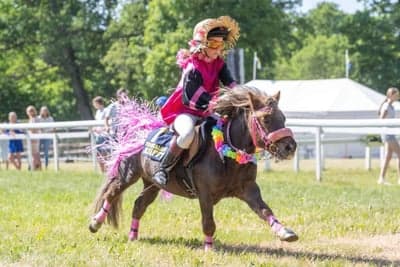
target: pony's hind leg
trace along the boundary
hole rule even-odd
[[[97,232],[107,217],[108,222],[115,227],[118,227],[119,217],[121,208],[123,191],[138,180],[142,173],[142,169],[140,165],[140,155],[134,155],[120,162],[118,170],[118,175],[115,177],[106,181],[102,187],[94,203],[96,215],[93,217],[89,226],[89,230],[93,233]]]
[[[139,223],[139,222],[141,218],[144,214],[148,206],[154,201],[157,196],[160,189],[158,187],[151,183],[144,180],[143,182],[144,184],[143,190],[139,196],[135,201],[134,206],[132,212],[132,219],[131,226],[128,238],[132,241],[138,239]]]
[[[238,197],[246,202],[253,211],[257,213],[259,217],[268,223],[275,234],[279,237],[281,241],[293,242],[298,240],[298,237],[294,231],[282,225],[277,219],[274,215],[272,211],[268,206],[262,199],[259,187],[255,182],[251,181],[246,184],[243,191]]]

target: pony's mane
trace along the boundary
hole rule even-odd
[[[227,115],[231,117],[236,115],[242,110],[249,110],[252,106],[256,108],[263,103],[266,103],[267,99],[269,98],[268,95],[257,88],[249,86],[242,85],[238,85],[231,89],[223,89],[221,95],[218,99],[216,104],[214,108],[215,112],[221,115]]]

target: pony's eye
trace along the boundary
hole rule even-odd
[[[271,120],[270,116],[264,116],[263,120],[264,122],[264,124],[269,125],[271,121]]]

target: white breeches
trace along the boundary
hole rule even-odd
[[[184,113],[177,116],[173,124],[173,126],[178,135],[177,141],[177,145],[182,148],[187,150],[190,146],[193,140],[195,135],[194,130],[196,123],[199,118],[195,116],[188,114]]]

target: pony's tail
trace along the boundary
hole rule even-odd
[[[112,192],[115,189],[119,187],[119,182],[116,181],[116,179],[107,179],[106,181],[100,189],[97,195],[93,204],[93,209],[95,214],[96,213],[100,211],[102,207],[105,200],[105,197],[106,193],[111,193],[111,195],[115,195]],[[112,204],[108,211],[107,218],[107,222],[111,225],[116,228],[118,228],[122,210],[122,199],[123,201],[122,195],[124,194],[116,194],[112,201]]]

